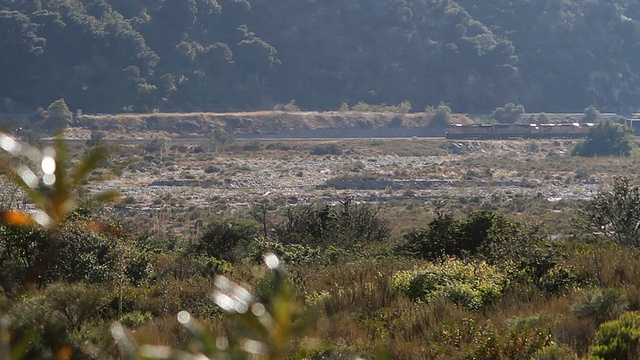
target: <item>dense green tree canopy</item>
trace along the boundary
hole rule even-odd
[[[500,123],[515,123],[519,121],[522,115],[526,111],[522,105],[517,105],[512,103],[508,103],[501,107],[496,108],[489,116],[489,118]]]
[[[69,126],[73,118],[72,112],[71,112],[66,104],[64,99],[58,99],[49,105],[46,111],[46,123],[47,127],[56,131],[60,131],[64,130],[68,126]]]
[[[594,156],[629,156],[635,146],[632,129],[622,124],[617,123],[611,120],[607,120],[599,123],[591,129],[587,139],[580,142],[572,149],[572,155],[591,157]]]
[[[479,2],[468,0],[346,0],[342,1],[286,0],[253,2],[232,0],[55,0],[0,0],[0,111],[28,111],[64,96],[71,109],[82,108],[84,112],[174,110],[243,110],[271,108],[294,99],[302,109],[326,110],[360,102],[395,104],[407,99],[416,109],[447,102],[456,111],[489,113],[503,103],[518,103],[533,111],[581,111],[591,104],[602,111],[635,112],[640,96],[640,6],[634,2],[622,0],[536,0]]]

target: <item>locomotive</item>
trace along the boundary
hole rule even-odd
[[[549,138],[584,138],[589,134],[590,130],[594,125],[593,123],[560,123],[554,124],[551,123],[547,124],[474,124],[470,125],[456,124],[452,124],[446,132],[446,139],[526,139]]]

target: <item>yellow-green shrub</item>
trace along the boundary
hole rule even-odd
[[[479,310],[494,300],[500,297],[508,281],[506,274],[495,266],[490,265],[483,261],[467,262],[450,257],[441,263],[432,263],[423,268],[397,272],[392,279],[392,285],[394,289],[401,292],[414,299],[429,301],[435,298],[443,297],[472,310]]]
[[[606,322],[601,325],[595,337],[593,344],[590,348],[590,359],[637,359],[640,355],[640,313],[636,312],[628,312],[621,315],[619,319]]]

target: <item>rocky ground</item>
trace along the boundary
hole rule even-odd
[[[440,153],[436,155],[410,156],[377,149],[365,140],[343,146],[352,150],[336,155],[311,155],[305,150],[275,153],[266,150],[236,153],[219,152],[212,156],[169,150],[161,161],[152,155],[136,156],[144,159],[125,169],[119,177],[97,179],[90,184],[94,190],[119,189],[126,200],[124,206],[139,209],[172,206],[179,208],[208,207],[220,204],[236,207],[269,199],[278,199],[293,203],[317,199],[336,200],[346,197],[373,202],[403,199],[418,199],[423,200],[469,198],[475,201],[507,200],[519,197],[534,197],[551,201],[566,199],[587,199],[598,190],[600,181],[608,174],[591,173],[586,175],[565,169],[531,170],[564,160],[572,142],[543,141],[529,142],[521,141],[453,142],[441,140],[404,140],[431,143]]]

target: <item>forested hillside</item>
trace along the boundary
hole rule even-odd
[[[63,97],[71,108],[82,108],[85,112],[212,111],[267,109],[294,99],[302,109],[325,110],[339,108],[342,103],[395,104],[408,99],[416,110],[445,101],[456,112],[485,113],[508,102],[521,103],[530,111],[581,111],[591,104],[604,111],[627,113],[638,109],[640,97],[640,3],[629,0],[501,0],[485,1],[461,0],[101,0],[0,0],[0,111],[30,111]]]

